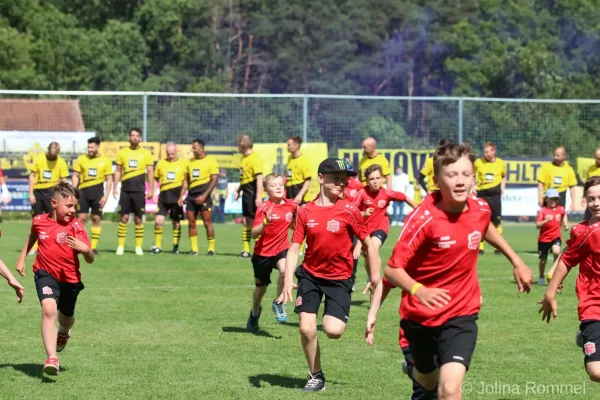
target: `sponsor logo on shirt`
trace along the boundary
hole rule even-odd
[[[97,169],[95,168],[88,168],[88,176],[91,177],[96,177],[97,175]]]
[[[293,218],[293,214],[292,212],[288,212],[287,214],[286,212],[285,218],[286,222],[291,222]]]
[[[327,231],[334,233],[338,232],[340,228],[340,224],[339,221],[335,220],[331,220],[327,222],[327,228],[326,226]]]
[[[287,172],[287,178],[291,178],[292,176],[292,169],[288,169]]]
[[[52,172],[48,170],[44,170],[42,173],[42,175],[43,179],[50,180],[52,179]]]
[[[307,226],[308,228],[312,228],[318,226],[318,222],[317,222],[313,219],[312,219],[307,222]]]
[[[167,172],[166,175],[167,180],[174,181],[176,178],[176,173],[174,172]]]
[[[494,174],[492,173],[486,173],[485,176],[485,180],[488,182],[492,182],[494,179]]]
[[[553,177],[553,183],[556,185],[562,185],[562,177],[558,176],[554,176],[556,177]]]
[[[474,231],[468,235],[468,248],[472,250],[478,250],[481,242],[482,237],[481,232],[477,231]]]
[[[200,170],[198,169],[193,169],[192,172],[192,177],[195,178],[199,178],[200,174]]]
[[[450,248],[451,246],[456,244],[456,240],[451,240],[451,237],[449,236],[444,236],[440,237],[439,241],[435,242],[440,248]]]
[[[595,343],[593,342],[588,342],[584,344],[584,351],[585,355],[589,356],[593,355],[596,351]]]
[[[62,232],[56,235],[56,241],[58,244],[62,244],[66,243],[67,235],[66,233]]]
[[[133,159],[129,159],[131,160],[128,160],[128,164],[129,168],[137,168],[138,166],[138,160]]]
[[[272,213],[270,218],[272,221],[275,220],[279,220],[280,218],[280,216],[278,214]]]

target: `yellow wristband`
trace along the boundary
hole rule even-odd
[[[550,280],[552,279],[552,274],[548,273],[546,276],[547,279]]]
[[[267,218],[264,218],[263,223],[264,225],[268,225],[268,221]]]
[[[412,287],[411,291],[411,295],[414,295],[419,288],[423,286],[421,283],[417,283]]]

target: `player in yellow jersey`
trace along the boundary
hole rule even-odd
[[[199,212],[206,230],[207,240],[208,244],[207,255],[212,256],[215,254],[215,239],[214,228],[212,222],[212,194],[217,184],[219,173],[219,169],[217,161],[215,157],[205,153],[205,145],[204,141],[200,139],[195,139],[192,144],[193,158],[188,162],[183,186],[179,200],[179,205],[183,206],[183,197],[186,190],[189,192],[185,201],[187,218],[189,223],[189,234],[191,245],[191,255],[198,255],[198,243],[196,221]]]
[[[306,203],[305,198],[311,183],[311,169],[310,162],[307,157],[300,152],[302,141],[300,137],[295,136],[288,139],[287,144],[287,149],[290,154],[287,166],[287,178],[285,184],[286,194],[286,198],[292,200],[301,205]]]
[[[113,194],[115,198],[119,198],[119,207],[121,218],[118,227],[118,246],[115,255],[123,255],[130,213],[134,213],[135,231],[135,254],[143,255],[142,245],[144,232],[143,217],[145,210],[145,198],[152,198],[154,191],[154,166],[152,154],[146,149],[140,146],[141,138],[141,131],[137,128],[132,128],[129,133],[129,140],[130,146],[119,150],[117,154],[117,164],[114,176],[114,187]],[[146,173],[147,172],[150,189],[145,196]],[[120,195],[118,183],[122,180]]]
[[[173,254],[179,254],[179,245],[181,234],[181,220],[184,218],[183,207],[178,204],[182,192],[182,188],[186,172],[187,162],[183,159],[178,159],[177,152],[177,146],[173,143],[167,143],[166,148],[166,159],[159,160],[155,169],[155,179],[160,185],[160,194],[154,199],[158,206],[158,208],[155,219],[155,246],[152,247],[152,253],[157,254],[162,253],[162,246],[163,228],[166,216],[169,215],[173,225]]]
[[[46,154],[42,154],[34,158],[33,163],[29,177],[29,200],[32,207],[32,213],[34,217],[38,215],[52,212],[51,200],[53,192],[53,188],[60,182],[66,181],[69,175],[68,167],[65,160],[59,156],[60,150],[60,145],[56,142],[50,143]],[[28,254],[33,255],[37,253],[37,242]]]
[[[497,229],[500,234],[502,234],[501,220],[502,210],[501,198],[505,191],[506,185],[506,163],[501,159],[496,156],[496,146],[493,142],[488,142],[483,145],[484,157],[478,159],[474,162],[476,185],[477,197],[486,200],[490,207],[491,213],[491,222]],[[482,240],[479,249],[479,254],[484,254],[484,244]],[[495,254],[500,254],[499,250],[495,250]]]
[[[426,160],[421,169],[418,181],[421,186],[426,192],[428,195],[439,189],[435,185],[433,177],[434,175],[434,167],[433,156]],[[438,143],[438,147],[451,143],[448,139],[443,139]]]
[[[367,185],[367,180],[365,174],[366,169],[372,165],[377,164],[382,167],[382,174],[385,179],[386,187],[391,190],[392,184],[392,171],[389,162],[383,154],[378,154],[376,148],[376,140],[373,138],[367,138],[362,142],[363,156],[359,161],[359,178],[364,187]]]
[[[88,153],[78,157],[75,164],[72,179],[73,186],[80,189],[80,196],[78,210],[78,218],[85,225],[88,219],[88,214],[91,210],[92,217],[91,238],[91,247],[94,254],[98,254],[97,247],[101,231],[102,210],[106,202],[108,193],[111,193],[113,178],[113,170],[111,160],[99,153],[100,140],[99,136],[88,139]],[[106,188],[103,186],[106,181]]]
[[[597,148],[594,153],[595,163],[589,166],[584,177],[583,182],[587,181],[587,179],[593,176],[600,176],[600,148]],[[591,218],[591,214],[587,206],[585,195],[581,198],[581,204],[585,209],[584,220],[588,220]]]
[[[244,224],[242,230],[243,251],[240,253],[240,257],[246,258],[250,258],[250,248],[251,232],[257,208],[262,204],[263,173],[264,167],[262,158],[253,150],[253,141],[248,135],[243,135],[238,138],[238,148],[242,156],[240,163],[240,185],[235,196],[235,202],[239,199],[240,192],[242,195],[242,211],[244,219]]]
[[[538,173],[538,205],[543,208],[544,202],[544,195],[548,189],[553,188],[558,190],[561,201],[561,205],[566,208],[566,196],[567,190],[570,191],[570,202],[569,212],[574,211],[575,197],[574,187],[577,183],[576,175],[572,167],[565,161],[567,154],[565,148],[561,146],[555,149],[554,154],[554,158],[552,162],[548,162],[543,164]]]

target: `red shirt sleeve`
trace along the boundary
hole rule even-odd
[[[305,238],[306,211],[305,208],[300,208],[297,213],[294,231],[292,238],[292,243],[302,244]]]
[[[266,205],[264,202],[258,209],[256,213],[253,225],[253,228],[255,228],[262,224],[266,216]]]
[[[386,191],[390,199],[397,201],[406,201],[406,196],[404,193],[390,190],[388,190]]]
[[[383,277],[382,282],[382,283],[384,287],[392,289],[397,288],[393,284],[388,281],[386,277]]]
[[[368,235],[367,226],[362,215],[359,210],[355,207],[349,207],[346,209],[349,215],[348,216],[348,222],[354,234],[359,240],[363,241]]]
[[[365,192],[364,188],[363,190],[362,188],[358,193],[355,199],[352,203],[357,207],[360,208],[361,205],[363,200],[363,195]]]
[[[406,268],[410,260],[417,252],[422,245],[427,242],[428,234],[428,228],[430,221],[434,218],[425,210],[419,209],[418,213],[414,214],[405,225],[399,238],[395,246],[391,257],[388,262],[388,265],[393,268]],[[422,219],[419,217],[421,216],[425,217]]]

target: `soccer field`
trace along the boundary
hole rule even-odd
[[[126,255],[114,256],[117,224],[105,223],[96,262],[90,266],[82,260],[82,279],[86,287],[79,297],[71,341],[60,355],[61,375],[50,378],[43,377],[41,371],[45,355],[40,332],[40,310],[31,273],[32,257],[27,258],[27,276],[18,278],[26,287],[24,302],[16,305],[14,294],[3,279],[0,283],[0,302],[3,320],[0,330],[0,398],[87,399],[213,398],[218,399],[293,399],[308,396],[299,391],[306,381],[307,368],[298,333],[298,319],[291,304],[287,305],[288,324],[277,324],[269,307],[276,289],[271,285],[265,298],[259,333],[255,335],[245,332],[254,282],[250,259],[239,259],[241,230],[240,225],[216,225],[217,257],[146,253],[142,258],[133,254],[133,227],[129,228]],[[573,342],[578,325],[573,273],[567,280],[564,293],[558,296],[560,317],[549,325],[542,323],[536,302],[542,298],[545,287],[534,286],[531,294],[519,294],[512,280],[511,266],[504,257],[493,255],[488,244],[488,253],[480,258],[478,267],[484,301],[479,321],[479,340],[465,385],[465,399],[539,399],[599,398],[600,390],[589,381],[584,371],[582,351]],[[369,304],[368,297],[357,291],[353,296],[350,319],[343,337],[337,341],[327,339],[323,333],[319,333],[323,366],[328,388],[318,396],[351,399],[409,399],[412,384],[401,368],[403,358],[398,346],[398,308],[400,291],[392,292],[380,311],[373,347],[364,342],[364,327]],[[537,233],[533,225],[512,225],[504,228],[507,240],[537,275]],[[29,222],[11,222],[2,224],[1,257],[12,270],[29,228]],[[382,262],[387,261],[400,229],[391,227],[390,238],[382,250]],[[154,243],[152,224],[145,224],[145,249]],[[164,249],[170,250],[171,227],[165,227]],[[200,252],[206,253],[204,230],[200,227]],[[362,288],[366,273],[361,265],[357,286]],[[189,243],[184,232],[181,251],[188,252]]]

